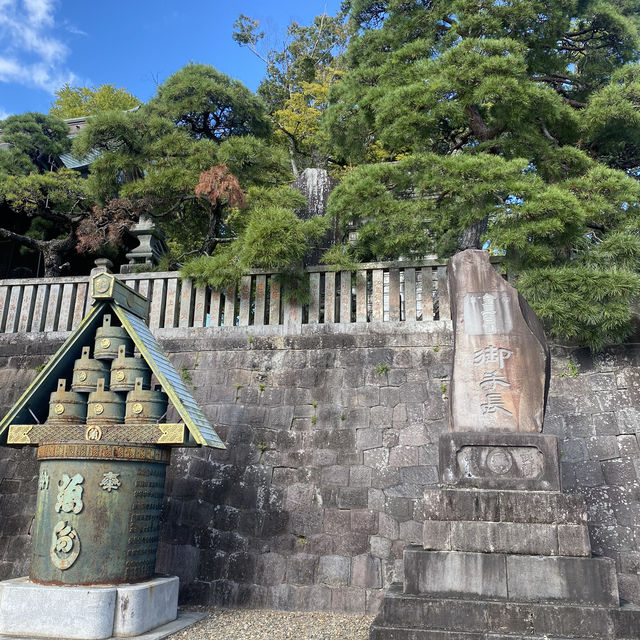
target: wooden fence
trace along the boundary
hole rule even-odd
[[[445,263],[437,261],[361,264],[355,272],[331,270],[325,267],[311,267],[307,269],[309,276],[309,296],[305,305],[286,300],[277,274],[257,270],[243,277],[239,285],[222,291],[195,285],[191,280],[181,280],[178,272],[155,272],[120,275],[121,280],[150,299],[149,324],[152,329],[174,327],[213,327],[283,325],[291,328],[304,324],[428,321],[450,319],[450,312]],[[88,276],[63,278],[0,280],[0,333],[67,331],[75,329],[93,302],[88,294]]]

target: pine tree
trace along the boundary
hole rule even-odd
[[[345,226],[356,221],[360,227],[358,240],[345,251],[359,259],[385,259],[422,255],[436,250],[442,258],[464,248],[485,246],[504,257],[509,269],[520,275],[519,286],[555,336],[579,341],[595,348],[624,339],[631,332],[633,300],[640,294],[640,207],[640,191],[634,177],[638,164],[638,45],[637,3],[558,0],[352,0],[350,14],[359,31],[347,50],[348,73],[332,90],[325,125],[335,153],[346,166],[368,161],[376,153],[387,161],[356,167],[333,193],[329,214],[337,215]]]
[[[125,226],[143,214],[153,217],[159,227],[167,233],[172,266],[184,266],[183,274],[219,287],[238,280],[249,268],[258,267],[297,272],[307,246],[324,228],[324,220],[307,223],[294,216],[293,210],[302,206],[302,196],[287,185],[292,179],[285,150],[271,142],[269,125],[262,102],[240,83],[205,65],[188,65],[168,79],[148,105],[135,112],[103,113],[93,118],[74,142],[74,154],[81,155],[93,150],[100,154],[92,164],[88,182],[90,190],[100,204],[92,220],[113,219],[116,214]]]

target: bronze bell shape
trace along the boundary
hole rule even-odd
[[[167,413],[168,401],[167,395],[163,392],[158,390],[143,390],[143,378],[137,378],[135,382],[135,388],[127,394],[125,424],[134,424],[157,423],[162,421]]]
[[[144,359],[133,357],[126,357],[125,350],[125,345],[120,345],[118,352],[118,357],[111,363],[110,388],[113,391],[132,391],[135,387],[136,379],[142,378],[142,388],[147,389],[150,387],[151,377],[151,372]]]
[[[81,358],[76,360],[74,365],[71,389],[76,392],[87,393],[97,390],[97,381],[100,379],[106,379],[109,369],[108,364],[100,360],[92,359],[89,357],[90,347],[86,346],[82,348],[82,354]]]
[[[122,424],[124,419],[125,409],[125,401],[122,395],[116,392],[104,390],[104,378],[97,381],[97,390],[89,394],[87,409],[86,424]]]
[[[87,411],[86,397],[79,393],[72,391],[66,391],[66,379],[59,379],[57,390],[50,395],[48,423],[61,425],[70,424],[84,424],[86,419]]]
[[[111,326],[111,314],[105,314],[103,320],[103,325],[97,329],[96,333],[94,351],[94,358],[104,360],[112,360],[118,357],[118,352],[120,345],[125,346],[125,355],[130,357],[133,353],[133,342],[124,327],[119,327]]]

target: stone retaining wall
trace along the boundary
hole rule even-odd
[[[404,323],[390,332],[388,324],[305,327],[301,335],[267,335],[242,329],[166,329],[156,334],[228,447],[224,450],[175,450],[169,470],[157,570],[180,575],[183,601],[278,608],[376,611],[384,588],[402,578],[401,549],[422,539],[422,490],[437,487],[437,439],[446,429],[446,398],[452,358],[451,333],[446,323]],[[640,454],[637,437],[640,432],[640,347],[631,345],[594,358],[581,350],[554,351],[552,385],[544,432],[560,436],[564,489],[586,495],[593,550],[616,559],[622,597],[640,603]],[[3,449],[0,459],[0,579],[26,574],[28,567],[31,519],[35,506],[36,469],[34,449]],[[0,410],[7,410],[25,389],[38,367],[61,344],[62,334],[0,337]]]

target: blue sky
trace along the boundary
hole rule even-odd
[[[264,64],[245,48],[241,48],[231,39],[232,27],[240,12],[259,20],[261,28],[271,35],[274,45],[283,37],[288,24],[293,20],[306,25],[314,16],[327,11],[331,16],[339,10],[340,0],[238,0],[234,2],[219,0],[108,0],[0,0],[0,120],[10,114],[31,111],[47,112],[54,97],[53,92],[66,82],[76,86],[95,86],[106,83],[122,86],[145,102],[167,77],[190,61],[210,64],[255,90],[263,74]]]

